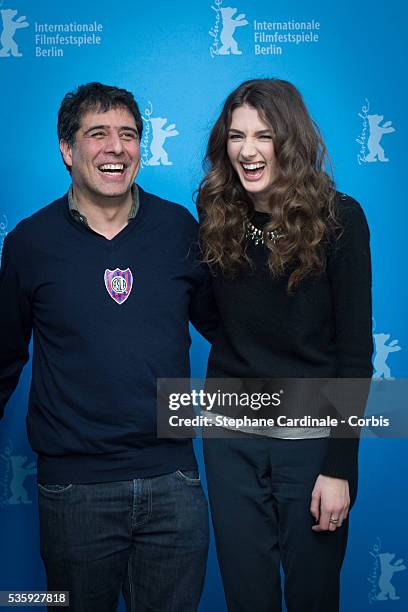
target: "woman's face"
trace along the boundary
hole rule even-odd
[[[268,201],[272,185],[277,175],[277,167],[271,128],[260,117],[256,109],[246,104],[233,110],[228,136],[227,151],[231,164],[237,173],[242,185],[252,200],[256,210],[269,211]]]

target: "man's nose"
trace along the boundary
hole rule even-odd
[[[120,136],[117,132],[111,131],[107,137],[105,143],[105,148],[104,146],[106,152],[111,152],[117,155],[121,154],[123,150],[123,142]]]

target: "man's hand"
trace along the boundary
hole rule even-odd
[[[317,479],[313,490],[310,511],[317,523],[312,529],[316,532],[328,531],[334,531],[341,526],[343,522],[347,517],[350,504],[349,485],[347,480],[325,476],[320,474]]]

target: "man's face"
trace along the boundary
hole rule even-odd
[[[60,147],[65,163],[71,167],[71,173],[74,190],[77,195],[92,202],[118,197],[126,197],[129,193],[140,166],[140,144],[134,116],[124,107],[117,107],[101,113],[92,110],[84,114],[81,121],[81,125],[75,136],[75,143],[71,146],[65,141],[61,140]]]

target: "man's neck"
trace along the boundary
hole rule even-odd
[[[128,223],[129,217],[133,202],[131,192],[120,198],[105,199],[100,201],[93,201],[85,197],[72,186],[72,195],[77,209],[81,216],[85,217],[88,226],[94,231],[100,234],[109,240],[115,237]]]

